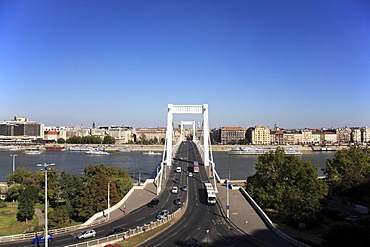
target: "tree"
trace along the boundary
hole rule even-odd
[[[317,174],[316,167],[309,162],[301,160],[297,157],[293,155],[286,155],[281,147],[274,152],[272,151],[266,154],[260,155],[256,163],[256,173],[248,179],[248,185],[247,190],[257,202],[260,206],[277,210],[279,215],[285,218],[288,222],[295,223],[305,221],[315,220],[321,209],[320,202],[327,193],[327,188],[326,184],[317,178]]]
[[[31,186],[27,186],[21,193],[19,202],[18,207],[18,211],[16,216],[18,221],[23,222],[24,220],[27,224],[27,220],[31,220],[33,218],[34,212],[35,203],[35,199],[37,196],[37,191],[35,187]]]
[[[348,246],[365,247],[369,245],[370,240],[370,236],[369,225],[363,224],[355,224],[344,222],[340,222],[333,225],[324,232],[322,237],[324,241],[323,241],[321,246],[325,247]]]
[[[24,188],[23,186],[19,185],[14,185],[9,187],[6,193],[6,198],[5,200],[9,202],[12,201],[18,201],[21,193]]]
[[[359,147],[355,146],[348,149],[343,149],[336,152],[334,158],[331,160],[327,160],[326,165],[324,172],[331,181],[333,181],[333,189],[341,194],[348,192],[352,188],[356,187],[363,183],[370,178],[370,149],[363,149]]]
[[[108,135],[104,137],[103,142],[105,144],[115,144],[115,138],[111,136]]]
[[[128,174],[123,170],[116,167],[109,167],[102,165],[89,165],[84,170],[84,175],[81,176],[83,185],[77,193],[76,198],[73,202],[74,213],[73,216],[76,221],[85,221],[94,214],[107,208],[108,183],[110,180],[110,201],[111,205],[116,203],[132,188],[132,181]]]
[[[10,184],[14,183],[19,184],[27,185],[28,184],[32,184],[34,179],[33,174],[29,171],[24,168],[18,168],[14,171],[15,172],[8,175],[7,176],[7,183]]]
[[[58,138],[57,142],[58,144],[62,144],[66,143],[65,139],[63,138]]]
[[[49,226],[52,228],[60,228],[68,226],[71,224],[70,211],[72,210],[70,206],[68,205],[63,205],[55,208],[55,210],[51,211],[49,214]]]

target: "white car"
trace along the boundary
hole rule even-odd
[[[188,175],[189,177],[193,177],[193,176],[192,172],[189,172]]]
[[[96,231],[92,229],[88,229],[90,230],[85,230],[80,233],[75,237],[78,239],[83,239],[93,237],[97,236],[96,235]]]
[[[158,219],[162,219],[168,216],[169,212],[168,210],[163,210],[155,217]]]
[[[171,190],[171,193],[175,194],[178,193],[178,187],[177,186],[173,186]]]

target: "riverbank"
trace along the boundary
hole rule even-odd
[[[150,151],[163,152],[165,147],[162,145],[151,145],[129,144],[84,144],[88,146],[95,147],[99,147],[103,146],[107,152],[112,152],[116,151],[120,148],[125,147],[129,147],[133,151]],[[218,152],[221,151],[226,151],[233,148],[240,147],[252,147],[259,148],[257,147],[270,148],[276,148],[278,145],[212,145],[211,147],[212,151]],[[83,144],[46,144],[47,145],[31,145],[33,146],[25,145],[21,145],[16,147],[19,148],[19,151],[23,151],[27,149],[34,148],[44,150],[48,147],[62,146],[66,149],[69,147],[73,147],[83,145]],[[310,146],[294,145],[282,145],[281,147],[288,148],[286,147],[292,148],[298,150],[302,152],[314,152]],[[335,148],[333,149],[338,150],[349,147],[345,146],[334,146],[329,148]],[[0,146],[0,150],[3,147],[7,146]]]

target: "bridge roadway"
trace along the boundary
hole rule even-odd
[[[186,211],[180,219],[168,229],[142,244],[142,246],[200,246],[208,242],[211,246],[289,246],[291,245],[271,233],[244,198],[238,198],[242,194],[230,190],[231,210],[231,218],[232,222],[224,218],[219,205],[213,206],[208,206],[206,202],[206,197],[203,183],[207,181],[207,175],[203,165],[201,166],[200,173],[196,174],[192,177],[188,177],[188,169],[194,160],[202,160],[194,143],[190,142],[183,142],[179,148],[177,156],[174,160],[174,165],[167,175],[168,179],[163,192],[157,197],[160,201],[159,205],[153,208],[146,207],[146,203],[156,196],[156,189],[153,184],[149,184],[143,189],[134,190],[134,192],[126,202],[126,215],[122,208],[112,212],[110,215],[111,219],[108,223],[94,227],[97,233],[96,238],[104,237],[113,227],[122,226],[127,229],[131,229],[149,222],[155,220],[156,215],[163,209],[167,209],[172,213],[179,207],[172,202],[179,196],[188,204],[181,206],[186,207]],[[75,237],[81,230],[75,232],[56,235],[53,241],[49,243],[49,246],[62,246],[80,243],[85,241],[75,239]],[[185,184],[189,187],[187,192],[179,191],[179,194],[171,194],[170,190],[174,184],[173,179],[178,177],[179,181],[176,185],[181,186]],[[0,244],[0,246],[33,246],[30,240],[23,242]],[[220,204],[224,201],[226,194],[226,187],[220,187],[217,195],[220,199]],[[176,166],[182,166],[182,173],[177,173],[174,172]],[[245,219],[250,219],[248,225],[245,224]]]

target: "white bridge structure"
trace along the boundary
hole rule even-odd
[[[161,164],[157,169],[157,175],[154,182],[157,187],[157,196],[161,191],[162,185],[162,181],[166,176],[166,170],[172,168],[172,161],[180,144],[183,140],[184,134],[184,126],[192,125],[193,133],[193,141],[196,145],[202,157],[205,167],[208,168],[208,173],[209,179],[213,179],[214,188],[217,194],[216,178],[219,182],[220,179],[215,169],[215,164],[213,160],[210,137],[210,133],[208,117],[208,104],[198,105],[180,105],[168,104],[167,115],[167,123],[166,136],[163,155]],[[176,114],[200,114],[203,116],[202,121],[201,137],[197,140],[196,134],[195,121],[181,121],[180,127],[181,131],[180,138],[175,138],[174,131],[174,126],[173,115]]]

